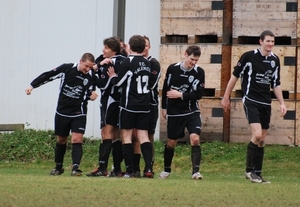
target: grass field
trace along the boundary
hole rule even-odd
[[[17,152],[13,153],[11,149],[7,149],[7,137],[0,137],[1,158],[0,165],[0,206],[61,206],[65,207],[74,206],[217,206],[264,206],[300,206],[300,155],[300,147],[295,147],[272,145],[265,148],[264,170],[263,174],[266,179],[270,180],[272,184],[254,184],[244,178],[245,153],[247,144],[227,144],[219,142],[202,143],[202,159],[201,172],[204,176],[204,180],[191,180],[190,149],[188,145],[181,145],[176,148],[171,176],[165,180],[157,179],[158,174],[163,168],[163,146],[162,142],[156,142],[156,159],[154,169],[156,173],[154,179],[138,178],[129,179],[121,178],[110,178],[70,177],[70,150],[67,151],[65,162],[65,172],[62,176],[53,177],[48,175],[54,165],[52,159],[42,158],[49,154],[53,157],[53,153],[40,146],[37,150],[33,144],[28,150],[28,154],[33,151],[40,156],[16,156]],[[85,142],[81,168],[85,174],[97,166],[97,157],[98,141]],[[23,134],[27,141],[22,141],[23,149],[27,142],[35,142],[33,136]],[[12,135],[9,139],[14,150],[18,144],[14,143],[14,136],[19,140],[17,135]],[[45,135],[34,135],[38,140]]]
[[[1,202],[0,206],[106,206],[217,206],[300,206],[300,200],[299,194],[300,190],[300,178],[276,173],[276,176],[265,176],[273,183],[269,184],[254,184],[245,179],[241,170],[236,169],[236,173],[228,173],[218,172],[210,173],[203,169],[204,180],[192,180],[188,172],[177,173],[176,170],[170,178],[166,180],[161,180],[157,178],[151,179],[145,179],[105,178],[71,177],[68,172],[61,176],[53,177],[48,175],[52,163],[27,164],[21,163],[14,163],[10,164],[1,164],[0,177],[1,181],[0,186],[1,192],[0,196]]]

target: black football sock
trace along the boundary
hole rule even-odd
[[[65,144],[60,144],[56,143],[55,150],[55,157],[56,169],[61,169],[63,166],[64,155],[65,155],[67,145]]]
[[[134,154],[134,160],[133,158],[134,166],[134,170],[135,172],[140,171],[140,162],[141,154]]]
[[[114,172],[118,172],[121,171],[121,163],[123,160],[122,148],[122,144],[121,140],[118,140],[112,143],[112,154],[113,158]]]
[[[128,144],[123,144],[122,148],[124,161],[125,161],[126,169],[126,173],[132,174],[134,170],[134,166],[133,161],[134,151],[133,144],[131,143],[126,143]]]
[[[152,169],[153,169],[154,163],[154,162],[155,161],[153,157],[151,164]]]
[[[79,167],[82,157],[83,151],[82,147],[82,143],[73,143],[72,146],[72,155],[73,169],[71,170],[77,170]]]
[[[148,171],[152,172],[152,156],[153,158],[152,153],[152,144],[149,142],[143,142],[145,143],[141,144],[141,149],[145,163],[145,168],[144,170],[145,172]]]
[[[112,140],[110,139],[106,139],[108,140],[103,140],[103,142],[99,145],[102,145],[103,146],[100,146],[99,157],[99,170],[104,171],[108,170],[107,169],[108,162],[109,156],[111,152],[112,146]]]
[[[256,145],[252,142],[250,142],[247,147],[247,151],[246,166],[246,172],[250,172],[255,170],[255,158],[257,153],[258,145]]]
[[[199,172],[200,167],[201,155],[201,150],[200,146],[192,146],[191,149],[191,155],[192,167],[193,169],[192,174],[197,173],[195,172]]]
[[[260,176],[262,171],[263,162],[264,154],[264,147],[258,147],[257,149],[257,153],[255,159],[255,171],[258,176]]]
[[[165,146],[164,153],[164,170],[165,172],[169,172],[170,174],[171,170],[171,165],[174,154],[174,149],[170,149],[167,147],[167,143]]]

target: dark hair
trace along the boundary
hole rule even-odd
[[[84,53],[81,58],[82,61],[84,62],[88,60],[88,61],[93,62],[95,61],[94,55],[90,53]]]
[[[120,39],[116,37],[110,37],[108,38],[107,38],[103,40],[103,44],[105,45],[113,51],[117,53],[115,54],[119,54],[121,50],[120,45]]]
[[[268,36],[275,37],[274,33],[269,30],[267,30],[263,31],[260,35],[260,40],[262,40],[263,41],[267,35]]]
[[[149,46],[150,45],[150,41],[149,37],[148,37],[144,35],[143,37],[149,42]]]
[[[129,40],[130,49],[134,52],[141,53],[144,51],[146,42],[145,43],[145,38],[143,36],[139,35],[133,35]]]
[[[188,56],[192,55],[192,54],[197,57],[200,57],[201,53],[200,47],[193,45],[191,46],[190,46],[187,48],[185,52],[189,55]]]

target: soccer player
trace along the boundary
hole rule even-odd
[[[97,78],[93,70],[91,70],[94,64],[94,56],[89,53],[85,53],[81,58],[79,63],[73,63],[63,64],[52,70],[47,72],[45,72],[32,81],[29,87],[25,91],[27,95],[30,95],[33,89],[56,79],[61,78],[60,90],[55,118],[55,133],[57,136],[57,140],[55,148],[55,160],[56,166],[50,173],[50,175],[60,175],[64,172],[63,163],[66,148],[67,138],[71,129],[72,157],[72,167],[71,176],[81,176],[82,172],[79,168],[83,152],[82,147],[83,135],[85,131],[86,123],[87,106],[88,100],[95,100],[98,96],[95,91]]]
[[[176,63],[170,65],[167,70],[164,82],[162,94],[162,116],[167,119],[167,136],[168,136],[164,151],[164,171],[160,173],[159,178],[164,179],[168,178],[171,172],[171,165],[174,154],[174,150],[178,139],[184,137],[184,129],[187,128],[189,135],[191,146],[192,175],[192,179],[204,179],[200,173],[201,150],[200,145],[200,138],[201,126],[200,111],[198,107],[198,101],[202,96],[204,92],[205,74],[204,70],[196,64],[201,54],[201,49],[197,46],[189,46],[184,53],[184,61]]]
[[[271,183],[261,177],[264,153],[264,144],[270,122],[271,108],[271,98],[270,87],[271,87],[280,104],[281,116],[286,115],[286,108],[282,94],[282,91],[280,85],[280,64],[279,59],[272,51],[274,44],[274,35],[271,31],[267,30],[261,33],[259,41],[260,45],[260,48],[250,51],[244,53],[241,57],[234,69],[233,73],[227,85],[225,93],[221,103],[225,112],[230,109],[230,94],[240,76],[241,80],[241,87],[243,95],[242,99],[247,120],[248,120],[252,133],[250,141],[247,148],[246,163],[245,177],[255,183]]]
[[[152,145],[152,155],[153,153],[152,162],[152,169],[153,167],[155,155],[154,142],[154,137],[158,116],[158,83],[160,76],[160,64],[156,59],[151,56],[150,57],[149,51],[151,47],[150,43],[150,39],[146,36],[144,36],[146,42],[145,49],[143,53],[144,57],[145,57],[150,61],[151,75],[151,81],[153,86],[151,91],[150,92],[151,96],[150,101],[150,114],[148,132],[149,139]],[[140,177],[140,159],[141,155],[140,144],[136,136],[136,131],[135,129],[133,134],[134,152],[134,171],[135,177]]]
[[[116,74],[113,67],[109,68],[108,73],[111,78],[111,81],[117,86],[122,88],[120,106],[120,114],[119,127],[121,130],[123,144],[122,149],[126,167],[126,172],[123,177],[127,178],[134,177],[134,167],[133,160],[134,150],[132,142],[132,137],[133,129],[135,128],[137,132],[137,137],[140,143],[143,156],[145,162],[144,175],[149,178],[153,178],[152,165],[151,166],[152,154],[152,147],[148,135],[150,104],[150,91],[152,87],[150,80],[151,74],[150,63],[142,54],[145,48],[146,43],[145,38],[139,35],[134,35],[129,39],[130,51],[130,55],[121,64],[122,69]]]
[[[102,143],[100,143],[99,148],[99,166],[93,171],[87,174],[87,176],[97,177],[98,176],[108,176],[107,165],[108,167],[108,161],[111,151],[113,155],[114,170],[108,175],[112,177],[121,176],[121,163],[123,159],[122,154],[122,143],[119,137],[118,123],[119,117],[119,107],[120,95],[119,88],[111,84],[108,76],[107,71],[110,66],[115,66],[117,73],[119,69],[118,67],[120,64],[126,57],[120,55],[120,42],[118,38],[114,37],[104,39],[103,44],[104,46],[102,52],[104,53],[95,60],[96,64],[93,68],[95,69],[99,79],[97,86],[100,88],[101,92],[100,108],[101,130]]]

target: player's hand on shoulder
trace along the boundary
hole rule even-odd
[[[107,73],[110,79],[112,77],[117,76],[117,74],[115,72],[114,67],[110,66],[107,71]]]
[[[25,89],[25,93],[28,95],[30,95],[33,89],[32,85],[31,87],[30,85],[29,87]]]

